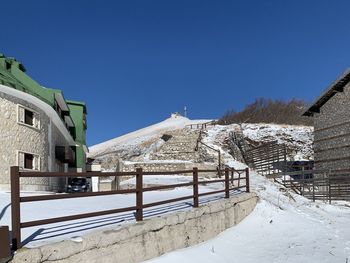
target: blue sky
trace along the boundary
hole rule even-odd
[[[0,52],[15,57],[25,65],[28,74],[44,86],[63,90],[66,98],[86,101],[88,108],[88,144],[92,145],[167,118],[171,112],[181,111],[186,104],[190,118],[218,118],[229,109],[241,109],[257,97],[266,97],[280,99],[300,98],[311,101],[349,66],[350,58],[350,1],[270,1],[195,1],[189,0],[163,1],[42,1],[1,1],[2,28],[0,38]]]

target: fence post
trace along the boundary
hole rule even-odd
[[[329,194],[328,192],[329,196],[329,204],[331,204],[331,198],[332,200],[331,193],[331,180],[329,176],[328,177],[327,179],[328,183],[328,190]]]
[[[249,194],[250,190],[250,184],[249,179],[250,181],[249,176],[249,169],[247,166],[246,171],[246,177],[245,175],[246,179],[246,192],[248,192]]]
[[[220,179],[221,177],[221,153],[219,149],[218,152],[218,160],[219,174],[218,173]]]
[[[231,184],[234,185],[234,168],[231,168]]]
[[[313,198],[313,202],[315,202],[315,179],[314,177],[312,181],[313,193],[312,194]]]
[[[137,168],[136,171],[136,221],[142,221],[143,219],[143,175],[142,168]]]
[[[12,229],[12,249],[15,250],[19,249],[21,246],[21,238],[20,217],[20,184],[19,167],[17,166],[12,166],[10,172],[11,170],[11,207]]]
[[[237,186],[240,187],[241,176],[241,172],[238,172],[238,181]]]
[[[193,207],[199,207],[199,198],[198,193],[199,195],[198,188],[198,169],[199,168],[195,167],[193,169]]]
[[[229,169],[227,166],[225,169],[225,198],[229,198],[229,194],[230,196],[229,191]]]
[[[0,226],[0,248],[0,262],[8,262],[11,256],[10,244],[9,235],[9,227],[7,226]]]

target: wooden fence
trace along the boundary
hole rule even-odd
[[[203,123],[191,124],[185,125],[186,128],[193,129],[197,129],[204,130],[202,129],[206,130],[207,128],[208,127],[217,125],[215,121],[210,121],[208,122]]]
[[[260,174],[265,176],[270,177],[277,173],[285,166],[287,161],[286,154],[286,145],[279,144],[275,141],[271,142],[265,143],[257,147],[247,150],[245,154],[248,165],[257,170]]]
[[[294,191],[294,192],[314,201],[317,200],[327,201],[330,203],[337,200],[345,200],[350,201],[350,170],[339,170],[335,171],[327,170],[310,170],[306,169],[292,172],[284,173],[282,181],[275,179],[278,182],[282,183],[285,187],[289,188]]]
[[[199,197],[216,194],[223,193],[225,198],[229,198],[231,190],[239,190],[249,192],[249,169],[241,170],[237,170],[230,168],[226,168],[222,171],[225,175],[224,179],[206,180],[199,180],[200,173],[208,173],[210,172],[217,173],[217,170],[198,170],[198,167],[191,170],[159,172],[146,172],[139,168],[134,172],[115,172],[103,173],[99,172],[77,173],[34,172],[24,172],[19,170],[19,167],[11,167],[11,200],[12,222],[12,249],[16,250],[22,246],[21,241],[21,229],[41,225],[80,219],[130,211],[136,211],[135,216],[137,221],[143,221],[143,210],[147,208],[185,200],[189,199],[193,199],[193,207],[199,207]],[[20,204],[26,202],[32,202],[72,198],[89,197],[107,195],[132,194],[136,194],[136,202],[134,206],[81,214],[69,215],[60,217],[23,222],[21,220],[21,215]],[[30,196],[20,197],[20,178],[31,177],[90,177],[95,176],[99,177],[106,176],[113,176],[117,177],[128,176],[136,176],[136,187],[133,189],[96,192],[73,193],[67,194],[54,194],[35,196]],[[193,191],[191,195],[149,203],[144,203],[143,196],[144,192],[168,189],[177,187],[192,187]],[[143,176],[154,175],[174,175],[177,174],[188,174],[192,175],[192,182],[157,186],[143,188]],[[214,183],[224,183],[223,189],[208,192],[200,193],[199,185],[213,184]],[[233,184],[237,181],[237,185]]]

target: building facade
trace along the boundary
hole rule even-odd
[[[314,120],[314,134],[315,170],[322,170],[340,172],[346,172],[347,169],[350,169],[350,90],[350,70],[345,72],[322,93],[320,97],[316,99],[314,103],[304,112],[304,116],[313,116]]]
[[[32,171],[50,171],[54,172],[75,171],[85,171],[86,165],[86,155],[87,149],[85,140],[86,124],[86,105],[82,102],[66,101],[61,90],[45,88],[29,77],[26,73],[24,66],[13,58],[8,58],[0,53],[0,190],[10,190],[10,166],[19,166],[21,170]],[[65,188],[66,180],[54,178],[33,178],[21,178],[22,190],[48,190],[59,191]]]

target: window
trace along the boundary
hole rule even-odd
[[[37,129],[40,129],[40,121],[39,114],[36,112],[32,110],[21,105],[18,105],[18,123],[33,127]]]
[[[33,164],[34,158],[33,154],[29,154],[25,153],[24,156],[24,168],[27,169],[33,169]]]
[[[34,170],[39,171],[40,169],[40,159],[39,155],[28,153],[18,151],[18,166],[22,169]]]
[[[30,110],[25,109],[25,124],[27,124],[33,126],[33,120],[34,116],[33,112],[29,111]]]

